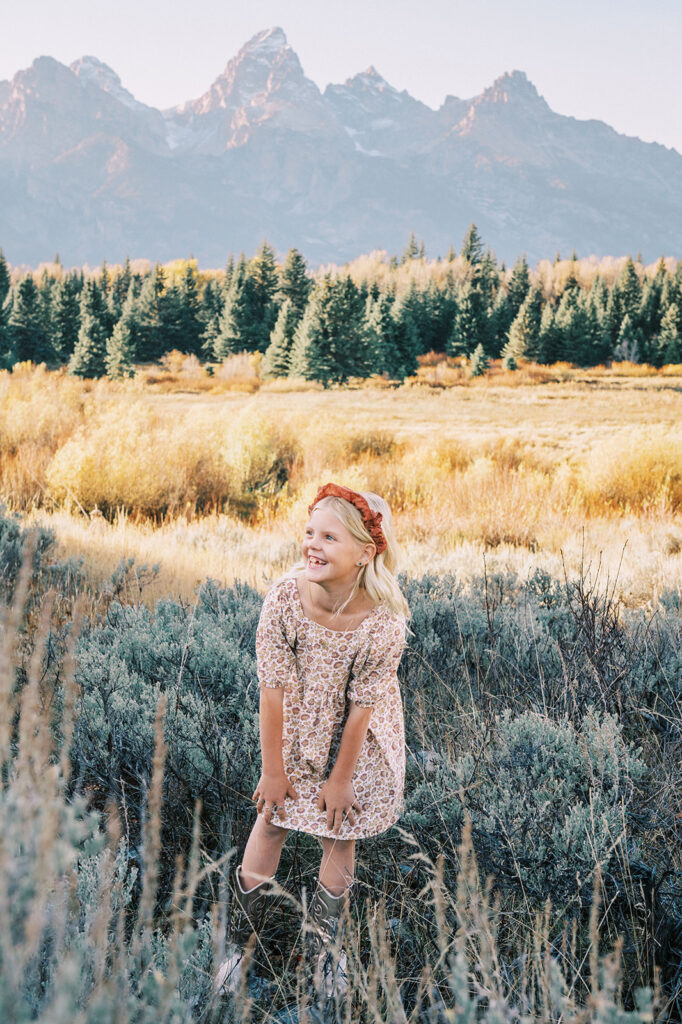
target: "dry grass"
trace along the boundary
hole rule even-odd
[[[105,579],[124,556],[163,567],[150,599],[171,592],[187,596],[206,574],[227,582],[240,578],[259,584],[291,562],[307,505],[320,482],[331,478],[385,494],[392,505],[409,572],[480,569],[483,552],[520,569],[534,557],[558,567],[562,551],[575,560],[584,543],[615,572],[624,544],[628,545],[621,580],[627,600],[650,600],[660,588],[680,586],[679,552],[682,548],[682,434],[677,381],[656,377],[594,377],[563,382],[498,387],[491,378],[484,386],[282,390],[280,386],[255,393],[160,393],[140,383],[80,382],[65,375],[22,367],[0,376],[0,494],[10,507],[54,526],[64,553],[83,554],[95,578]],[[199,373],[195,360],[170,353],[164,372]],[[224,366],[224,380],[242,379],[247,368],[240,356]],[[107,520],[89,525],[94,507],[104,512]],[[427,357],[425,369],[439,368]]]

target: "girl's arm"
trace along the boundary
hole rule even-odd
[[[327,809],[327,827],[338,833],[341,826],[344,814],[347,814],[350,825],[355,825],[355,815],[352,809],[363,810],[357,800],[352,783],[352,778],[360,751],[364,742],[373,708],[363,708],[352,702],[342,735],[337,758],[328,779],[322,786],[318,804],[320,810]]]
[[[284,690],[280,687],[260,687],[260,730],[262,761],[262,775],[251,799],[257,800],[257,814],[264,810],[264,818],[269,822],[273,813],[271,807],[265,808],[266,803],[275,805],[281,808],[277,813],[279,818],[285,820],[284,800],[287,795],[298,800],[298,794],[290,782],[284,768],[282,749],[283,715],[283,704]]]

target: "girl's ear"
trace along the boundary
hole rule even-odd
[[[359,561],[361,561],[363,566],[365,565],[373,559],[376,553],[376,549],[375,545],[371,544],[366,544],[363,548]]]

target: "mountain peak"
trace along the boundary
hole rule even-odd
[[[145,104],[139,103],[129,91],[123,87],[120,78],[111,67],[92,55],[86,55],[71,63],[70,68],[82,83],[90,83],[107,93],[131,109],[145,109]]]
[[[546,106],[544,99],[540,96],[535,86],[523,71],[515,70],[505,73],[498,77],[480,96],[480,100],[489,102],[506,103],[515,101],[528,102],[540,102]]]
[[[288,46],[288,41],[285,33],[279,26],[274,26],[256,33],[242,48],[242,51],[249,50],[255,50],[276,52]]]

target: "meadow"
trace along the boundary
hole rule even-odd
[[[286,846],[280,876],[289,903],[275,935],[253,953],[259,978],[233,1007],[210,995],[211,967],[223,946],[227,916],[225,871],[254,819],[249,797],[259,769],[254,637],[262,595],[272,579],[295,560],[307,506],[319,483],[330,479],[387,496],[403,553],[402,583],[413,613],[409,648],[401,666],[408,745],[406,804],[400,828],[359,846],[359,894],[351,928],[351,993],[333,1019],[356,1022],[673,1021],[682,1015],[681,705],[682,481],[681,377],[631,366],[579,371],[563,364],[467,379],[458,362],[423,359],[417,378],[397,388],[377,380],[324,390],[305,382],[261,384],[256,359],[234,359],[210,379],[190,361],[174,357],[126,382],[85,381],[23,364],[0,376],[0,585],[4,601],[0,701],[3,835],[0,841],[0,1018],[19,1021],[314,1021],[297,952],[301,891],[314,877],[315,843],[304,835]]]

